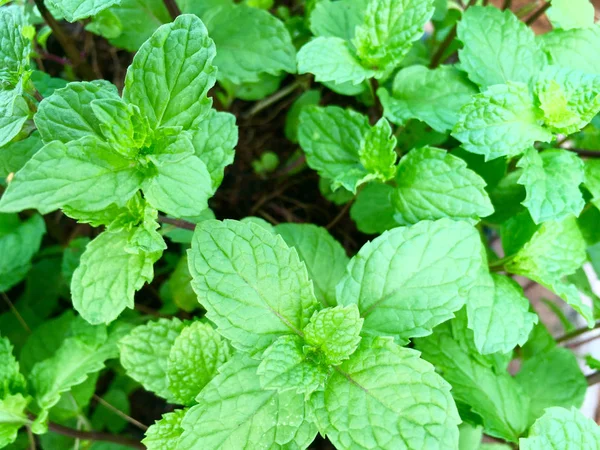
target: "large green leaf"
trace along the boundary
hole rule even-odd
[[[122,0],[48,0],[48,4],[60,12],[69,22],[74,22],[97,14],[112,5],[119,4]]]

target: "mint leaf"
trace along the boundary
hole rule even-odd
[[[0,177],[5,177],[12,173],[19,171],[33,156],[43,145],[38,132],[34,131],[31,135],[22,140],[10,142],[4,146],[0,148]]]
[[[8,339],[0,336],[0,400],[10,395],[11,394],[22,393],[26,392],[26,381],[24,377],[20,372],[19,365],[13,354],[13,347]]]
[[[41,244],[42,238],[46,231],[45,223],[41,216],[35,215],[25,221],[21,221],[16,214],[0,214],[0,292],[6,291],[19,282],[24,278],[31,267],[31,261],[33,257],[38,251]]]
[[[515,346],[525,344],[533,327],[538,321],[537,314],[529,312],[529,301],[525,296],[521,287],[514,281],[508,277],[492,273],[491,277],[483,275],[481,290],[475,289],[473,294],[467,303],[467,309],[469,320],[469,328],[473,330],[475,343],[478,349],[482,354],[501,353],[507,353],[513,350]]]
[[[183,431],[181,423],[187,411],[186,409],[176,409],[175,411],[168,413],[162,415],[162,418],[149,427],[145,433],[145,437],[142,441],[148,450],[170,450]]]
[[[310,28],[315,36],[328,37],[338,37],[350,42],[354,36],[355,32],[355,28],[363,22],[366,8],[369,2],[368,0],[345,0],[335,1],[325,0],[317,3],[314,8],[310,16]]]
[[[579,408],[582,404],[587,390],[587,382],[579,366],[577,359],[571,350],[563,348],[556,347],[549,351],[537,354],[524,362],[516,376],[516,380],[531,399],[529,416],[531,424],[543,414],[547,407],[562,407],[566,408],[573,407]]]
[[[320,432],[325,434],[337,448],[451,448],[457,444],[459,417],[447,383],[434,372],[434,367],[420,359],[414,350],[400,347],[387,338],[365,339],[352,357],[334,370],[323,391],[314,393],[311,398]],[[384,427],[372,427],[372,423],[389,424]],[[435,407],[430,403],[435,397]]]
[[[600,161],[591,159],[585,160],[584,173],[585,171],[584,184],[585,186],[592,195],[592,203],[598,208],[600,208]]]
[[[73,274],[71,285],[71,291],[74,307],[89,323],[109,323],[117,318],[120,313],[126,308],[134,308],[134,295],[146,282],[150,282],[153,277],[153,264],[160,256],[162,252],[150,253],[133,253],[127,248],[131,241],[132,232],[124,230],[116,232],[106,231],[89,243],[80,260],[80,264]]]
[[[19,428],[30,422],[29,421],[26,414],[26,410],[29,400],[20,394],[10,395],[0,399],[0,447],[3,448],[11,444],[16,440]]]
[[[359,335],[364,321],[360,316],[358,308],[354,305],[350,305],[346,307],[338,306],[331,308],[327,308],[314,313],[310,321],[303,331],[306,342],[320,351],[324,356],[327,364],[338,365],[344,360],[348,359],[355,351],[361,339]]]
[[[119,4],[121,0],[49,0],[48,2],[50,6],[60,12],[68,22],[73,22],[92,16],[94,16],[107,8],[115,4]]]
[[[367,6],[364,17],[364,23],[356,27],[354,39],[351,41],[356,48],[356,52],[363,65],[378,71],[376,78],[386,78],[404,58],[412,46],[413,42],[418,40],[424,33],[424,27],[434,13],[433,0],[370,0]]]
[[[589,0],[552,0],[552,6],[546,13],[554,28],[561,28],[567,30],[575,28],[581,28],[592,27],[594,24],[594,7]]]
[[[336,304],[335,291],[337,284],[344,274],[346,266],[349,260],[343,247],[323,228],[310,224],[290,224],[277,225],[275,231],[281,235],[288,246],[295,248],[300,258],[306,265],[309,277],[313,283],[316,298],[325,306],[332,306]]]
[[[473,96],[472,101],[463,106],[459,113],[459,118],[451,134],[462,143],[465,150],[485,156],[486,160],[490,160],[503,156],[517,156],[533,145],[535,141],[549,142],[552,138],[552,134],[540,126],[541,114],[536,107],[525,83],[511,83],[492,86],[485,92]]]
[[[199,404],[189,409],[180,425],[184,431],[177,443],[177,448],[181,450],[200,450],[208,448],[225,448],[244,447],[269,448],[275,446],[295,448],[306,448],[313,440],[317,431],[308,417],[309,412],[304,400],[304,396],[291,391],[262,390],[257,372],[259,362],[250,358],[242,353],[238,353],[221,369],[221,373],[206,386],[197,398]]]
[[[168,319],[160,319],[135,328],[119,342],[120,361],[128,376],[140,383],[147,389],[168,400],[172,399],[172,394],[168,387],[169,381],[167,373],[170,352],[177,338],[186,327],[178,318]]]
[[[4,90],[0,90],[0,147],[7,144],[20,133],[25,123],[29,117],[29,108],[24,98],[15,91]]]
[[[477,223],[480,217],[486,217],[494,212],[488,193],[484,189],[486,183],[481,177],[468,168],[465,161],[453,155],[445,150],[431,147],[426,147],[412,150],[400,160],[396,177],[396,187],[391,195],[391,200],[395,210],[394,219],[401,225],[409,225],[417,223],[422,220],[433,220],[446,217],[457,220],[465,220],[471,223]]]
[[[396,173],[396,165],[397,155],[395,150],[396,144],[396,138],[393,134],[389,122],[383,117],[372,127],[367,131],[363,137],[358,153],[360,162],[369,173],[373,174],[375,179],[382,181],[386,181],[394,177]]]
[[[508,82],[518,82],[527,83],[542,70],[547,63],[547,59],[536,41],[533,31],[516,17],[510,10],[502,11],[493,6],[468,8],[458,25],[457,32],[458,39],[463,42],[464,46],[459,52],[460,68],[466,72],[471,80],[483,88],[498,84],[504,84]]]
[[[261,362],[257,369],[257,374],[263,389],[274,390],[281,392],[292,390],[300,394],[309,394],[322,387],[328,375],[326,367],[320,366],[317,362],[312,360],[311,356],[304,348],[304,340],[297,336],[290,335],[280,337],[263,353]]]
[[[152,128],[160,126],[180,126],[187,130],[207,116],[212,102],[207,96],[207,92],[215,83],[216,72],[213,62],[216,53],[214,43],[209,37],[205,26],[199,18],[188,14],[178,16],[174,22],[159,27],[137,52],[127,72],[123,94],[123,100],[138,106],[143,116],[147,118]],[[167,72],[160,68],[169,67]]]
[[[550,63],[562,67],[580,70],[589,74],[600,74],[600,61],[593,57],[600,43],[600,26],[595,26],[587,28],[577,28],[568,30],[556,29],[542,35],[538,37],[543,49],[548,56]]]
[[[15,85],[23,73],[28,67],[29,63],[29,54],[31,51],[31,42],[22,33],[23,27],[27,24],[20,5],[14,5],[10,6],[4,6],[0,11],[0,60],[2,63],[0,67],[0,79],[8,81]]]
[[[192,285],[201,303],[207,310],[206,316],[217,325],[219,333],[231,341],[233,346],[241,350],[255,354],[267,348],[281,335],[295,334],[299,335],[318,306],[305,265],[299,258],[297,252],[286,245],[281,237],[253,223],[207,220],[197,225],[191,249],[188,253],[190,272],[193,279]]]
[[[99,123],[91,107],[91,102],[95,100],[104,99],[118,100],[117,88],[103,79],[90,82],[77,82],[69,83],[66,87],[55,90],[51,96],[44,99],[39,105],[38,110],[33,118],[43,140],[46,143],[56,140],[66,143],[91,135],[103,138]]]
[[[331,82],[338,84],[350,83],[352,85],[357,85],[365,80],[375,76],[376,71],[363,66],[353,52],[351,45],[344,39],[337,37],[317,37],[303,46],[299,51],[297,55],[298,73],[302,74],[307,73],[312,73],[315,77],[315,81],[326,83]]]
[[[0,210],[6,212],[16,212],[29,208],[37,208],[43,215],[66,205],[84,211],[93,211],[105,208],[113,203],[123,205],[138,190],[141,183],[140,175],[131,162],[115,152],[105,143],[93,136],[88,136],[65,144],[55,140],[38,151],[17,174],[0,200]]]
[[[600,448],[600,429],[594,421],[584,416],[581,412],[574,408],[568,409],[557,407],[547,408],[544,415],[534,423],[530,430],[528,437],[520,439],[519,443],[521,450],[557,450],[564,447],[565,442],[572,442],[580,448],[591,449],[595,449]]]
[[[466,223],[444,219],[433,222],[423,221],[411,227],[396,228],[365,244],[349,263],[346,276],[340,281],[337,290],[338,302],[343,305],[357,304],[364,322],[362,335],[373,336],[393,336],[405,342],[408,338],[428,335],[435,326],[453,317],[453,313],[463,306],[470,290],[486,263],[480,239],[476,229]],[[390,321],[390,314],[393,314],[394,320]]]
[[[229,346],[210,325],[199,322],[194,322],[182,330],[175,340],[170,350],[166,372],[168,380],[168,389],[172,394],[172,398],[179,403],[186,405],[194,405],[194,399],[202,389],[216,374],[220,366],[224,364],[229,357]]]
[[[460,110],[478,91],[462,72],[450,66],[443,66],[433,70],[421,65],[416,65],[400,70],[395,77],[391,92],[384,88],[380,88],[377,93],[384,108],[385,118],[398,125],[405,125],[408,120],[417,119],[426,123],[435,130],[442,132],[451,130],[458,120]]]
[[[529,211],[536,225],[547,221],[558,221],[573,215],[578,217],[585,204],[578,186],[584,181],[584,167],[583,162],[575,153],[565,150],[552,149],[540,152],[532,148],[527,150],[517,166],[524,169],[518,182],[526,187],[527,197],[522,203]]]
[[[278,75],[282,71],[296,73],[295,50],[289,32],[283,23],[267,11],[250,7],[244,4],[232,4],[209,9],[202,17],[211,37],[214,41],[218,50],[213,63],[219,68],[217,75],[219,80],[224,79],[236,84],[260,81],[260,74]]]
[[[399,224],[394,220],[395,209],[391,200],[391,196],[395,189],[389,185],[374,182],[367,185],[358,194],[350,210],[350,216],[356,223],[357,228],[362,232],[368,234],[380,234],[387,230],[398,226]]]

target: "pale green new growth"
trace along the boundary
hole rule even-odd
[[[3,448],[11,444],[17,438],[18,430],[23,426],[29,422],[25,411],[29,402],[27,398],[20,394],[10,395],[0,399],[0,447]]]
[[[395,210],[394,218],[400,225],[410,225],[415,224],[422,220],[434,220],[446,217],[457,220],[465,220],[471,223],[477,223],[480,217],[486,217],[494,212],[488,193],[484,189],[486,183],[478,174],[467,168],[465,161],[453,155],[445,150],[431,147],[425,147],[412,150],[400,160],[396,177],[396,187],[391,195],[391,200]]]
[[[182,433],[181,422],[187,411],[186,409],[177,409],[174,412],[163,414],[161,419],[152,424],[145,433],[145,437],[142,442],[148,450],[172,450],[173,445]]]
[[[395,149],[397,141],[395,136],[392,133],[392,129],[388,121],[383,117],[372,127],[367,131],[363,137],[358,153],[360,162],[366,170],[374,175],[374,178],[384,182],[394,177],[396,173],[396,165],[397,156]]]

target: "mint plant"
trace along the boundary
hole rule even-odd
[[[0,448],[53,450],[368,449],[600,449],[600,427],[580,407],[595,400],[589,387],[600,382],[600,359],[595,346],[599,318],[600,226],[600,27],[594,22],[595,8],[588,0],[536,2],[517,7],[509,1],[323,0],[307,1],[231,0],[7,0],[0,6]]]

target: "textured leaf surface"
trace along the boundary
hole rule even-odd
[[[358,153],[360,163],[369,173],[373,174],[373,178],[383,181],[393,178],[396,172],[396,165],[397,155],[395,150],[397,141],[387,120],[383,118],[367,131],[363,137]]]
[[[404,125],[409,119],[417,119],[426,123],[437,131],[443,132],[452,129],[458,120],[459,112],[463,105],[469,102],[472,96],[478,92],[475,85],[470,82],[463,73],[450,66],[444,66],[432,70],[420,65],[416,65],[401,70],[394,79],[391,93],[384,88],[379,89],[377,93],[384,107],[385,116],[392,122],[398,125]]]
[[[584,181],[584,164],[577,154],[566,150],[547,150],[540,153],[533,148],[528,150],[517,165],[524,170],[518,182],[526,187],[527,197],[522,204],[526,206],[536,224],[548,221],[559,221],[570,216],[578,216],[586,204],[578,186]]]
[[[161,26],[139,50],[127,72],[123,94],[125,100],[138,106],[143,115],[147,117],[152,127],[163,126],[181,126],[185,130],[198,123],[208,114],[212,101],[207,98],[207,92],[215,84],[216,70],[212,63],[216,53],[213,41],[209,38],[206,28],[200,19],[192,15],[179,15],[174,22]]]
[[[119,4],[121,0],[49,0],[48,2],[50,6],[60,11],[69,22],[74,22],[97,14],[107,8],[115,4]]]
[[[115,152],[107,144],[92,136],[88,136],[66,144],[56,141],[47,144],[35,154],[15,176],[0,201],[0,212],[16,212],[30,208],[38,209],[43,215],[66,205],[82,211],[95,211],[105,208],[111,204],[124,205],[140,187],[142,177],[131,162]]]
[[[14,442],[17,437],[18,431],[24,425],[29,422],[26,413],[26,409],[28,402],[28,400],[20,394],[10,395],[0,399],[0,447],[4,448]]]
[[[459,56],[461,69],[465,70],[471,80],[482,87],[511,82],[520,82],[527,83],[544,68],[547,63],[547,59],[536,41],[533,31],[521,21],[509,10],[501,11],[494,6],[487,7],[472,7],[467,10],[458,24],[457,35],[464,45],[463,49],[459,50]]]
[[[162,418],[149,427],[145,433],[145,437],[142,442],[148,450],[170,450],[173,448],[173,444],[181,435],[183,431],[181,427],[181,421],[188,410],[182,409],[177,409],[174,412],[163,414]]]
[[[308,414],[303,395],[290,391],[279,393],[274,390],[265,390],[261,388],[259,378],[256,373],[259,362],[239,353],[223,367],[220,374],[208,384],[197,398],[199,404],[191,408],[184,417],[181,425],[184,431],[177,443],[178,450],[233,450],[242,447],[250,447],[258,449],[285,448],[306,448],[316,435],[316,428],[307,418]]]
[[[458,121],[453,130],[452,135],[461,142],[466,150],[485,156],[486,160],[494,159],[503,156],[515,156],[523,152],[537,141],[548,142],[552,139],[552,134],[540,126],[540,113],[536,108],[525,84],[519,83],[510,83],[490,87],[487,91],[472,97],[472,101],[463,106],[459,113]]]
[[[600,449],[600,429],[594,421],[586,417],[579,411],[574,408],[568,409],[557,407],[547,409],[544,415],[534,423],[527,438],[521,438],[519,443],[522,450],[563,450],[566,445],[569,449],[572,445],[573,449],[578,449],[595,450]]]
[[[282,71],[296,73],[295,50],[289,32],[281,21],[267,11],[241,4],[231,4],[211,9],[201,17],[218,49],[214,62],[218,69],[217,77],[226,79],[236,84],[260,81],[260,74],[278,75]]]
[[[343,360],[347,359],[354,353],[361,339],[360,334],[363,322],[358,309],[355,305],[350,305],[346,307],[339,306],[331,308],[327,308],[314,313],[309,323],[304,330],[305,339],[308,344],[317,348],[325,356],[325,360],[328,364],[335,365],[341,364]]]
[[[324,392],[316,392],[311,398],[319,427],[338,449],[360,448],[365,449],[395,448],[400,449],[423,448],[451,448],[456,446],[460,419],[450,392],[450,387],[434,370],[433,366],[420,359],[414,350],[400,347],[387,338],[365,339],[353,356],[333,372],[326,385]]]
[[[19,364],[13,354],[13,347],[8,339],[4,337],[0,337],[0,400],[10,394],[15,394],[19,392],[24,392],[26,388],[26,380],[20,372]]]
[[[295,248],[300,258],[306,265],[309,277],[312,281],[317,299],[325,306],[332,306],[336,304],[335,292],[337,284],[344,274],[349,259],[340,243],[328,233],[326,229],[310,224],[290,224],[279,224],[275,229],[289,246]]]
[[[10,82],[12,77],[18,78],[28,65],[28,60],[31,49],[31,43],[22,33],[22,28],[26,23],[24,15],[18,5],[12,6],[4,6],[0,11],[0,78],[7,78]]]
[[[305,265],[299,258],[297,252],[286,245],[281,237],[253,223],[208,220],[198,224],[188,256],[190,269],[193,279],[192,285],[198,296],[200,302],[207,310],[207,317],[217,324],[219,333],[231,341],[234,347],[254,354],[264,350],[281,335],[296,334],[301,335],[301,331],[308,322],[318,304]]]
[[[170,351],[177,338],[183,330],[185,326],[178,318],[168,320],[160,319],[137,327],[119,342],[121,364],[129,376],[140,383],[148,390],[153,392],[168,400],[173,396],[168,388],[168,378],[167,374]]]
[[[469,320],[469,327],[474,331],[474,340],[478,349],[482,354],[505,353],[512,351],[516,345],[524,345],[533,327],[538,321],[538,316],[534,313],[529,312],[529,301],[525,296],[521,287],[514,280],[502,275],[492,274],[490,279],[487,275],[483,276],[481,290],[476,289],[467,304],[467,309]]]
[[[577,28],[568,30],[556,29],[542,35],[538,38],[541,42],[543,50],[548,54],[550,63],[567,68],[576,69],[591,74],[600,74],[600,60],[594,57],[600,44],[600,26],[596,25],[589,28]]]
[[[486,184],[481,177],[467,167],[466,162],[442,149],[429,147],[412,150],[400,160],[396,177],[396,187],[390,198],[395,209],[394,219],[401,225],[409,225],[417,223],[422,220],[434,220],[446,217],[457,220],[465,220],[472,223],[478,222],[480,217],[485,217],[495,212],[488,194],[484,188]]]
[[[349,263],[346,276],[340,281],[337,290],[338,303],[345,305],[356,303],[364,320],[363,335],[394,336],[405,342],[408,338],[429,335],[434,326],[453,317],[453,313],[463,306],[469,291],[486,262],[477,230],[466,223],[443,219],[435,222],[423,221],[411,227],[402,227],[391,230],[363,246],[359,252]]]
[[[181,404],[188,405],[193,404],[195,398],[201,390],[217,373],[218,368],[225,363],[229,356],[229,346],[210,325],[199,322],[195,322],[185,328],[175,340],[169,354],[167,369],[168,387],[174,399]]]
[[[131,232],[124,231],[114,232],[106,231],[89,243],[81,258],[79,267],[75,270],[71,283],[71,291],[74,307],[89,323],[108,323],[116,319],[125,308],[134,308],[134,295],[146,282],[150,282],[153,277],[153,264],[160,257],[161,252],[148,254],[141,252],[137,254],[129,253],[126,249],[130,242]]]
[[[579,366],[577,359],[571,350],[557,347],[547,352],[542,352],[525,361],[515,378],[531,400],[530,405],[529,418],[531,423],[544,414],[545,409],[551,407],[561,407],[568,408],[573,407],[580,408],[583,402],[587,388],[587,382]]]

